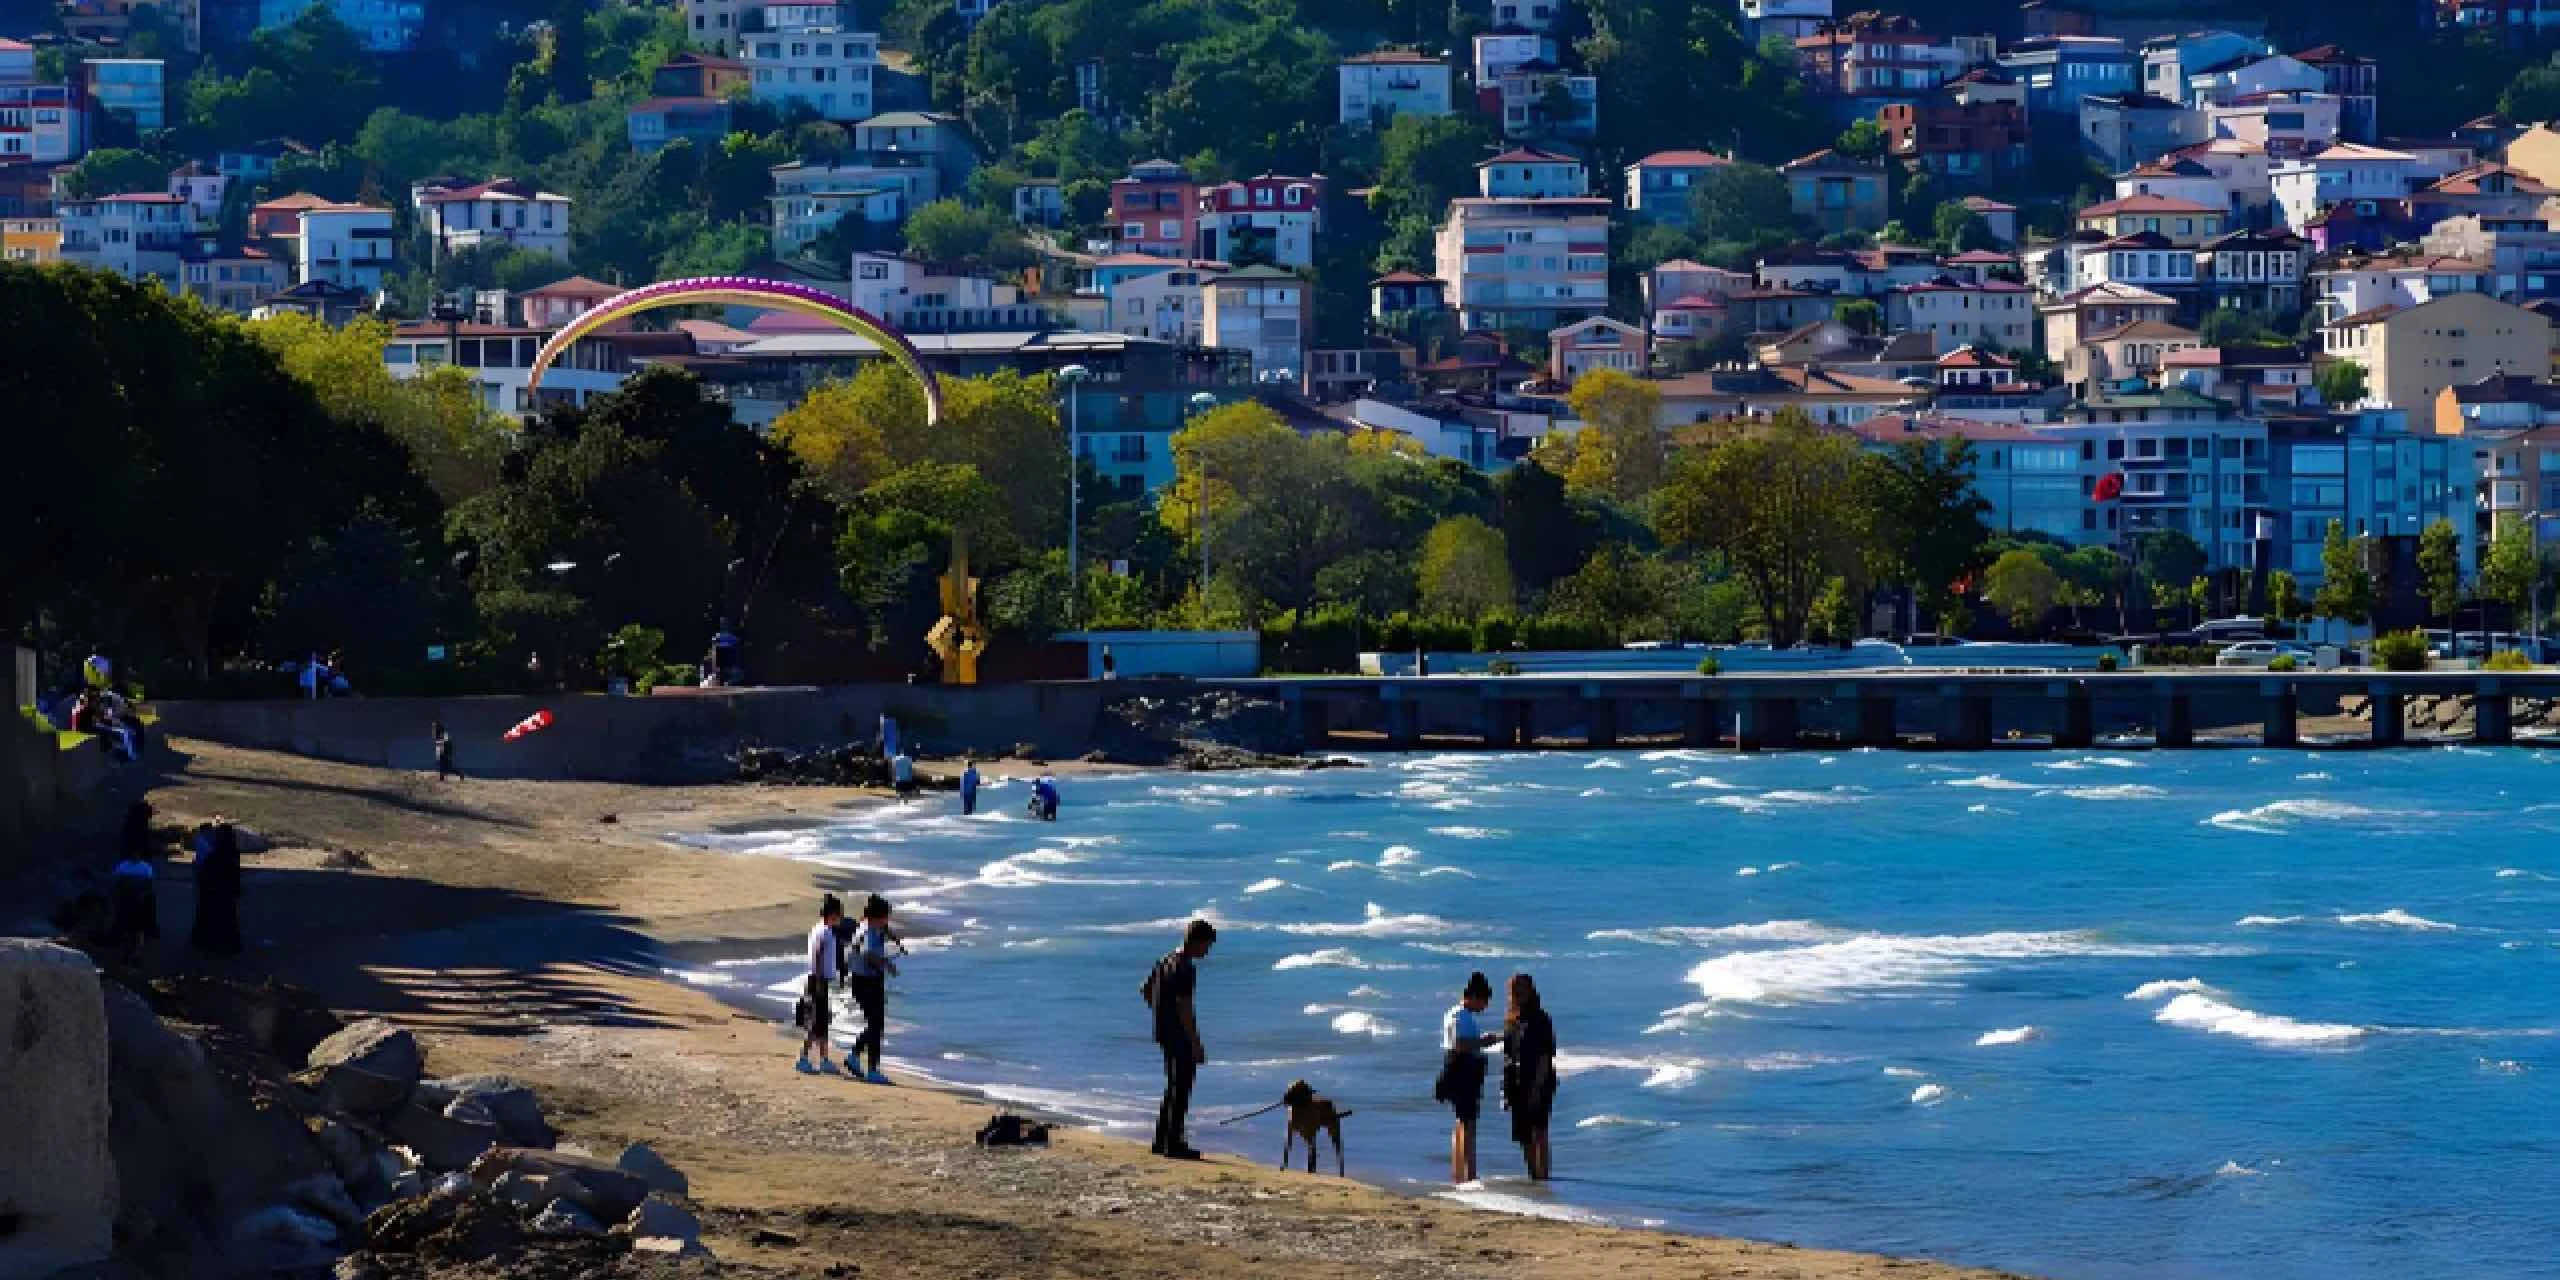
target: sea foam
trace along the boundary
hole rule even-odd
[[[1996,1029],[1984,1033],[1975,1040],[1976,1047],[1994,1047],[2020,1044],[2038,1038],[2040,1033],[2036,1027],[2029,1025],[2010,1028]]]
[[[2336,1043],[2355,1039],[2366,1034],[2366,1028],[2347,1024],[2305,1022],[2277,1015],[2264,1014],[2229,1004],[2203,992],[2188,992],[2175,996],[2158,1010],[2154,1021],[2270,1044],[2302,1045]]]

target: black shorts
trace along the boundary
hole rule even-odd
[[[828,981],[814,974],[805,978],[803,997],[809,1009],[809,1020],[805,1027],[809,1037],[824,1042],[830,1027],[832,1016],[832,1004]]]
[[[1481,1113],[1483,1086],[1487,1068],[1487,1060],[1479,1053],[1452,1052],[1445,1055],[1439,1079],[1435,1087],[1435,1098],[1450,1105],[1457,1120],[1462,1123],[1474,1124]]]

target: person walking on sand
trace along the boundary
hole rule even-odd
[[[899,970],[887,951],[896,939],[890,928],[891,904],[877,893],[869,895],[862,908],[862,925],[852,936],[845,958],[846,985],[867,1024],[845,1057],[847,1076],[877,1084],[890,1084],[879,1068],[885,1029],[886,980]],[[861,1064],[867,1050],[867,1070]]]
[[[151,860],[153,845],[150,826],[152,811],[147,802],[135,801],[128,809],[120,842],[120,859],[111,872],[109,894],[111,911],[109,941],[126,966],[140,962],[149,943],[160,938],[156,897],[156,872]]]
[[[806,1014],[802,1023],[805,1033],[796,1067],[801,1073],[832,1073],[835,1069],[828,1059],[833,987],[841,972],[837,927],[843,920],[842,902],[834,893],[824,894],[818,923],[814,925],[807,938],[807,971],[800,1003]],[[809,1052],[814,1045],[818,1057],[814,1068],[809,1061]]]
[[[1487,1009],[1492,993],[1489,981],[1481,971],[1471,973],[1462,991],[1461,999],[1444,1014],[1441,1045],[1443,1061],[1434,1090],[1435,1099],[1451,1105],[1455,1119],[1450,1150],[1452,1183],[1462,1185],[1477,1182],[1476,1135],[1487,1065],[1483,1052],[1486,1047],[1500,1042],[1501,1036],[1483,1033],[1477,1016]]]
[[[1531,975],[1519,973],[1508,979],[1502,1044],[1504,1056],[1502,1084],[1503,1105],[1510,1115],[1512,1140],[1521,1147],[1529,1176],[1538,1182],[1551,1178],[1551,1152],[1548,1129],[1559,1079],[1556,1068],[1557,1047],[1554,1031]]]
[[[916,788],[913,759],[904,751],[900,751],[891,757],[889,762],[893,790],[902,805],[914,796]]]
[[[438,780],[458,780],[463,777],[454,764],[452,738],[439,718],[431,722],[431,736]]]
[[[964,757],[962,772],[960,776],[959,789],[963,816],[974,816],[980,783],[980,776],[972,758]]]
[[[195,861],[194,868],[195,907],[191,941],[196,949],[223,954],[237,954],[242,948],[238,917],[242,886],[241,852],[236,828],[219,815],[199,832],[194,842]]]
[[[1151,1153],[1168,1158],[1194,1160],[1202,1157],[1185,1139],[1188,1107],[1198,1067],[1207,1059],[1199,1032],[1194,1004],[1198,961],[1208,957],[1218,934],[1214,926],[1203,918],[1189,922],[1181,946],[1158,960],[1142,987],[1142,993],[1153,1013],[1153,1031],[1162,1055],[1166,1084],[1158,1112]]]

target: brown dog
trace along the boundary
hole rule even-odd
[[[1306,1169],[1311,1174],[1317,1172],[1318,1153],[1316,1140],[1320,1131],[1329,1134],[1337,1156],[1337,1174],[1347,1176],[1340,1122],[1354,1113],[1349,1109],[1338,1109],[1331,1100],[1317,1094],[1305,1080],[1297,1080],[1283,1094],[1282,1105],[1286,1107],[1287,1135],[1279,1168],[1288,1169],[1294,1142],[1304,1140],[1306,1144]]]

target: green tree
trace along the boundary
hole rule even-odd
[[[2523,521],[2510,521],[2498,528],[2481,565],[2479,584],[2482,595],[2506,604],[2521,615],[2532,608],[2537,582],[2541,575],[2540,559],[2533,530]]]
[[[2058,602],[2063,585],[2058,575],[2034,552],[2018,548],[2002,554],[1985,573],[1984,601],[1999,609],[2018,631],[2031,635],[2040,632],[2043,619]]]
[[[1835,304],[1833,318],[1849,328],[1861,334],[1874,335],[1881,333],[1884,325],[1883,309],[1873,299],[1853,298]]]
[[[2137,546],[2137,571],[2143,579],[2156,587],[2165,585],[2176,591],[2184,591],[2187,583],[2204,571],[2207,561],[2206,551],[2194,538],[2182,531],[2171,529],[2140,535]]]
[[[63,179],[66,194],[75,199],[88,199],[119,194],[163,191],[167,189],[171,166],[165,161],[137,150],[112,148],[90,151]]]
[[[2359,627],[2369,621],[2374,604],[2375,586],[2362,543],[2348,539],[2342,520],[2329,521],[2321,555],[2323,582],[2315,594],[2313,605],[2318,616]]]
[[[560,102],[573,104],[586,101],[593,94],[593,79],[589,64],[589,0],[559,0],[552,10],[547,61],[551,91]]]
[[[1525,459],[1493,480],[1497,524],[1504,534],[1515,584],[1529,593],[1543,592],[1553,581],[1576,569],[1591,551],[1591,532],[1568,498],[1566,480],[1534,459]]]
[[[1701,241],[1747,241],[1767,232],[1790,233],[1796,225],[1792,199],[1785,180],[1773,169],[1746,161],[1713,167],[1695,186],[1690,197],[1691,226]]]
[[[1581,376],[1568,394],[1569,404],[1585,426],[1576,436],[1572,468],[1565,474],[1570,489],[1625,502],[1642,498],[1661,482],[1665,450],[1660,426],[1661,396],[1658,386],[1614,369],[1598,369]]]
[[[1791,646],[1803,637],[1813,601],[1828,580],[1856,574],[1866,549],[1867,514],[1859,500],[1860,455],[1846,437],[1821,432],[1801,412],[1789,408],[1766,425],[1742,428],[1703,448],[1682,450],[1655,500],[1652,523],[1666,545],[1719,556],[1750,589],[1774,644]]]
[[[2510,81],[2498,99],[2498,112],[2508,119],[2519,121],[2544,121],[2560,118],[2560,65],[2544,64],[2525,68]]]
[[[2362,400],[2368,391],[2367,371],[2363,365],[2353,360],[2338,360],[2320,366],[2315,373],[2315,385],[2323,404],[2332,408],[2346,408]]]
[[[2439,518],[2425,527],[2420,535],[2416,556],[2422,590],[2434,618],[2450,619],[2459,606],[2462,588],[2459,535],[2449,519]]]
[[[1942,445],[1906,440],[1885,453],[1862,458],[1860,465],[1861,504],[1873,526],[1868,556],[1872,580],[1908,587],[1921,610],[1933,612],[1952,596],[1956,583],[1984,567],[1989,530],[1984,520],[1991,508],[1975,487],[1975,454],[1969,442],[1958,439]]]
[[[998,270],[1013,270],[1028,265],[1034,259],[1016,224],[991,210],[973,208],[954,199],[944,199],[922,206],[909,219],[905,230],[908,250],[926,261],[942,264],[982,264]]]
[[[306,385],[327,411],[342,420],[366,422],[388,433],[405,447],[418,474],[449,504],[483,492],[496,483],[507,435],[496,417],[485,408],[477,385],[464,370],[442,365],[405,380],[392,377],[382,358],[391,330],[381,321],[365,317],[335,328],[309,316],[288,312],[247,325],[248,335],[272,353],[287,372]]]
[[[1842,155],[1861,160],[1874,160],[1883,156],[1887,142],[1885,134],[1874,119],[1862,118],[1853,122],[1833,143],[1833,149]]]
[[[1366,492],[1352,479],[1348,450],[1339,436],[1303,437],[1266,406],[1247,400],[1201,413],[1172,439],[1177,476],[1158,507],[1166,526],[1196,546],[1204,536],[1209,542],[1212,578],[1244,600],[1251,614],[1253,601],[1301,617],[1317,597],[1317,577],[1329,565],[1362,547],[1374,514]]]
[[[1986,219],[1959,201],[1948,201],[1938,205],[1930,220],[1936,241],[1949,252],[1956,253],[1994,248],[1997,242]]]
[[[2267,589],[2269,614],[2275,622],[2288,623],[2307,616],[2308,604],[2301,598],[2297,577],[2290,570],[2275,570],[2269,576]]]
[[[1505,541],[1501,532],[1475,516],[1457,516],[1436,524],[1422,542],[1417,575],[1423,607],[1432,614],[1472,621],[1515,604],[1515,594]]]
[[[2208,309],[2199,327],[2199,338],[2204,346],[2220,348],[2225,347],[2281,344],[2288,341],[2273,329],[2260,313],[2233,307],[2217,307]]]

